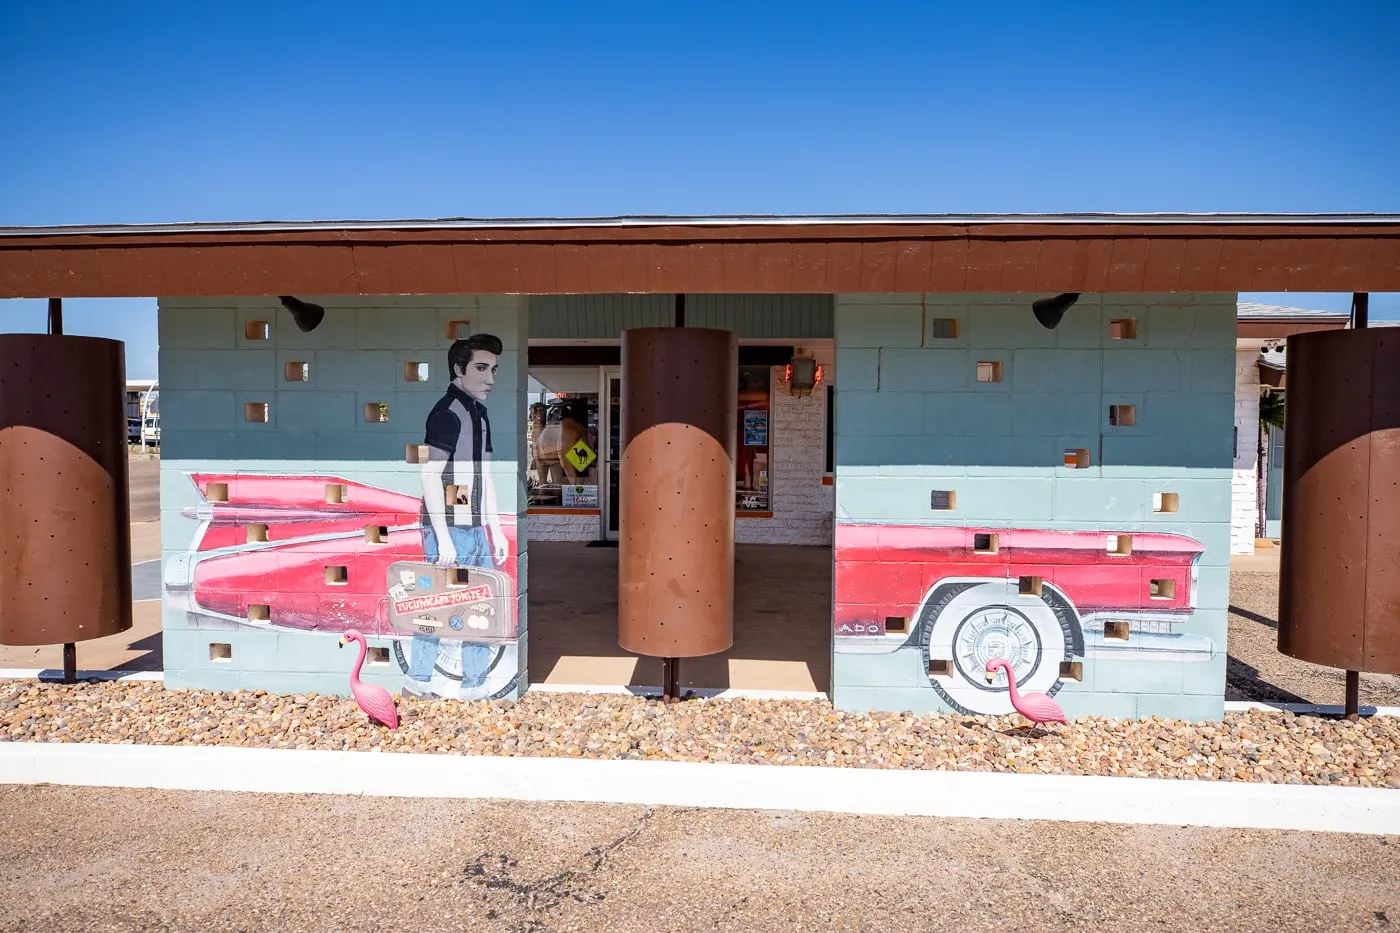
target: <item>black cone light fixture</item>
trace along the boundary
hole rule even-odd
[[[322,321],[325,315],[325,310],[322,306],[299,299],[293,296],[279,296],[282,305],[289,312],[299,329],[304,332],[309,332],[315,329]]]
[[[1067,310],[1075,304],[1080,297],[1080,293],[1063,293],[1053,297],[1040,299],[1032,303],[1032,309],[1038,321],[1047,329],[1053,329],[1058,326]]]

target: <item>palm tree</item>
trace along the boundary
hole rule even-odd
[[[1257,506],[1256,537],[1264,537],[1266,533],[1266,478],[1265,459],[1268,446],[1268,434],[1270,428],[1283,429],[1285,421],[1285,403],[1283,393],[1275,390],[1261,397],[1259,407],[1257,478]]]

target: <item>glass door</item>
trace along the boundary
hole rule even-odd
[[[619,529],[619,497],[621,445],[621,369],[604,369],[602,373],[603,414],[604,422],[602,436],[603,497],[601,512],[603,536],[609,540],[617,540]]]

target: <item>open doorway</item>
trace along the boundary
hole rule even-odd
[[[732,649],[720,655],[682,660],[680,671],[684,688],[704,690],[732,689],[825,692],[830,686],[833,498],[828,385],[801,398],[788,393],[784,369],[752,354],[741,359],[736,448],[735,638]],[[541,478],[533,441],[526,444],[533,457],[526,476],[532,496],[528,524],[528,637],[530,682],[564,686],[659,688],[662,662],[623,651],[617,644],[618,517],[623,393],[620,366],[530,367],[530,405],[561,406],[560,393],[592,397],[595,443],[596,463],[580,473],[581,485],[597,487],[566,497]],[[551,422],[535,408],[531,431],[546,431]],[[555,443],[548,435],[538,448],[544,461]]]

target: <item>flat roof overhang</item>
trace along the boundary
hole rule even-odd
[[[1242,339],[1282,339],[1298,334],[1341,329],[1347,329],[1350,319],[1347,314],[1331,318],[1312,318],[1293,320],[1262,320],[1256,319],[1238,320],[1238,337]]]
[[[0,297],[121,297],[301,294],[872,293],[1246,292],[1251,291],[1400,292],[1400,216],[1371,214],[1248,215],[1242,214],[892,215],[811,217],[655,217],[279,222],[0,228]]]

